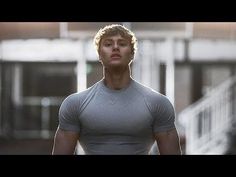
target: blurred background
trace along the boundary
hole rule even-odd
[[[236,154],[236,110],[236,87],[236,23],[196,22],[119,22],[134,32],[138,39],[138,50],[132,65],[132,77],[143,84],[167,96],[174,105],[176,112],[176,124],[180,137],[183,154]],[[95,22],[0,22],[0,154],[44,155],[51,154],[53,143],[53,139],[58,123],[58,111],[63,99],[72,93],[81,91],[91,86],[102,78],[102,67],[98,60],[93,43],[93,38],[96,32],[105,25],[117,22],[102,23]],[[78,153],[82,150],[78,146]]]

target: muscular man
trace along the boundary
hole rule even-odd
[[[181,154],[178,134],[175,125],[175,112],[173,107],[167,97],[135,81],[131,76],[131,72],[130,65],[134,57],[137,47],[137,40],[133,32],[121,25],[107,25],[99,30],[94,39],[94,41],[100,61],[103,66],[103,78],[87,90],[69,95],[63,102],[59,111],[59,125],[55,135],[54,144],[52,154],[74,154],[78,141],[86,154],[111,154],[148,154],[155,141],[157,142],[158,148],[160,154]]]

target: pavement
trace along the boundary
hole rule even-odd
[[[0,139],[0,155],[50,155],[52,151],[53,143],[53,139]]]

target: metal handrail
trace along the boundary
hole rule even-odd
[[[218,153],[222,153],[227,147],[226,137],[225,137],[232,124],[235,120],[234,110],[235,100],[235,94],[236,76],[235,76],[228,79],[208,93],[203,98],[191,105],[183,111],[179,113],[178,118],[179,123],[185,128],[186,146],[186,154],[197,154]],[[223,146],[220,149],[219,146]]]

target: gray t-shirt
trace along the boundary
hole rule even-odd
[[[86,155],[87,154],[148,154],[155,140],[153,135],[157,132],[166,131],[175,128],[175,112],[173,107],[167,97],[143,85],[132,79],[130,83],[127,87],[120,90],[113,90],[105,86],[103,80],[98,82],[83,92],[71,94],[63,101],[59,111],[59,128],[65,130],[75,131],[79,133],[79,141]]]

